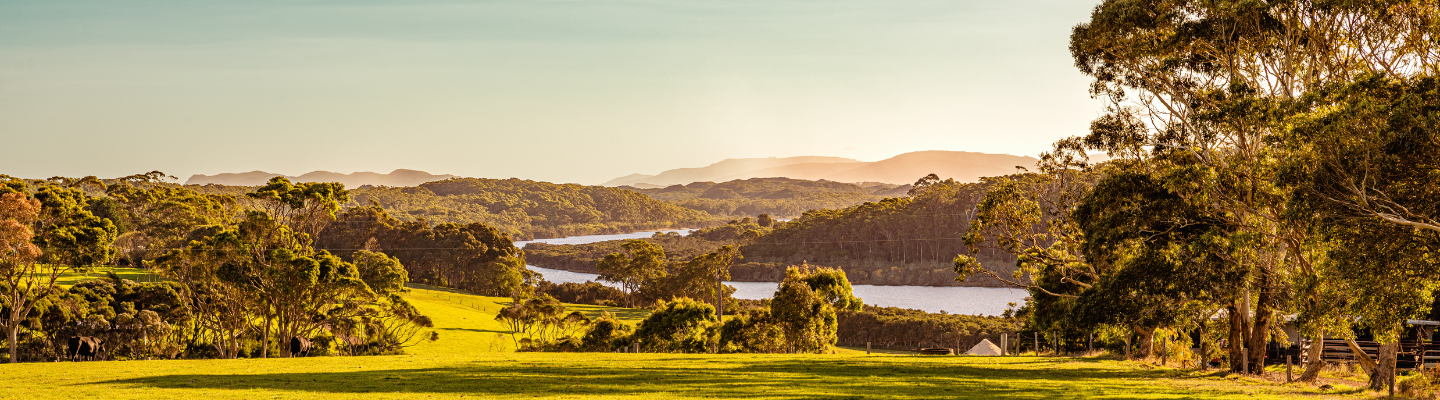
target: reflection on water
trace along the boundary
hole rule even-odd
[[[1024,304],[1024,298],[1029,295],[1026,291],[1018,289],[962,287],[892,286],[856,285],[852,288],[856,296],[861,297],[866,304],[924,310],[928,312],[946,311],[953,314],[998,315],[1006,309],[1008,303]],[[655,231],[626,234],[581,236],[557,239],[544,239],[514,243],[522,248],[526,243],[537,242],[556,244],[581,244],[601,241],[650,237]],[[779,284],[775,282],[724,282],[736,288],[735,299],[761,299],[771,297]],[[532,270],[540,273],[546,280],[557,283],[598,281],[598,275],[527,266]],[[676,230],[681,234],[687,234],[692,230]],[[619,288],[616,284],[600,282],[606,285]]]

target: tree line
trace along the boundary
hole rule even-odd
[[[485,224],[518,239],[549,238],[583,235],[625,233],[648,230],[704,227],[724,221],[718,217],[656,200],[639,193],[615,188],[553,183],[514,179],[456,178],[422,184],[416,187],[386,187],[366,186],[352,190],[354,206],[374,204],[385,208],[395,218],[406,221],[425,220],[434,223]]]
[[[827,353],[832,351],[838,339],[839,324],[836,313],[859,310],[863,303],[853,295],[843,272],[834,269],[792,267],[772,298],[764,302],[764,306],[744,311],[727,319],[717,312],[716,304],[702,298],[679,295],[653,302],[651,314],[633,328],[607,314],[593,320],[578,312],[566,312],[564,304],[548,294],[518,297],[495,318],[510,327],[517,347],[522,351],[602,352],[625,351],[672,353]],[[645,272],[631,269],[604,278],[613,282],[624,282],[633,278],[644,279]],[[634,252],[644,259],[644,248],[635,248]],[[643,246],[644,241],[635,241],[632,247]]]
[[[0,310],[10,362],[56,360],[74,356],[72,337],[84,337],[93,350],[103,348],[105,357],[125,359],[154,358],[217,358],[289,356],[292,340],[317,341],[319,353],[354,354],[394,353],[421,340],[436,338],[431,321],[398,295],[409,274],[396,258],[380,253],[357,249],[346,259],[314,246],[349,197],[342,185],[330,183],[293,184],[280,177],[239,197],[202,193],[167,183],[164,173],[154,172],[109,180],[95,178],[31,180],[0,176]],[[80,282],[66,287],[60,279],[83,274],[100,265],[137,265],[159,274],[166,281],[138,283],[112,275],[107,279]]]
[[[645,189],[625,186],[619,188],[638,192],[659,200],[719,217],[732,218],[757,217],[763,213],[782,219],[794,218],[809,210],[848,207],[870,201],[876,201],[889,196],[903,195],[910,188],[906,185],[897,185],[874,183],[866,185],[828,181],[814,181],[785,178],[753,178],[718,183],[710,182],[696,182],[684,185],[673,185],[662,188]]]
[[[961,276],[984,275],[1030,289],[1034,299],[1027,311],[1032,329],[1073,337],[1100,331],[1140,343],[1137,353],[1145,356],[1157,335],[1204,349],[1206,358],[1225,358],[1235,372],[1258,373],[1265,361],[1267,343],[1286,339],[1276,329],[1289,314],[1303,336],[1354,339],[1364,334],[1382,344],[1377,368],[1368,369],[1373,390],[1390,386],[1399,342],[1407,333],[1406,320],[1428,315],[1440,284],[1440,209],[1434,177],[1440,164],[1440,10],[1432,1],[1275,2],[1108,1],[1096,7],[1089,21],[1074,28],[1070,46],[1078,69],[1092,78],[1091,91],[1107,105],[1087,134],[1058,141],[1037,172],[990,179],[964,238],[971,250],[953,261]],[[1013,265],[988,262],[974,255],[989,248],[1016,255]],[[1314,345],[1302,380],[1314,380],[1323,364]],[[1099,151],[1113,159],[1097,165],[1088,162],[1086,154]]]

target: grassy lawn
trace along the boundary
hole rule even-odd
[[[1369,396],[1344,389],[1323,392],[1308,386],[1275,384],[1251,378],[1226,377],[1110,360],[1026,357],[919,356],[890,354],[865,355],[862,348],[829,355],[695,355],[588,353],[515,353],[507,331],[493,316],[509,299],[468,295],[452,291],[414,287],[408,298],[435,320],[442,339],[414,347],[407,356],[319,357],[296,359],[181,360],[0,365],[0,398],[90,398],[125,399],[188,398],[219,399],[297,398],[315,399],[428,398],[879,398],[916,399],[969,398],[1033,399],[1065,398],[1166,399],[1183,398],[1352,398]],[[644,311],[590,306],[571,306],[593,316],[608,311],[632,322],[644,317]]]

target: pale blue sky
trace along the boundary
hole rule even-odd
[[[1086,20],[1095,0],[684,1],[130,1],[0,1],[0,173],[28,177],[87,175],[110,177],[158,169],[175,175],[262,170],[280,173],[378,171],[406,168],[467,176],[595,183],[623,175],[705,165],[725,158],[812,155],[840,156],[872,161],[916,150],[957,150],[1030,155],[1046,150],[1056,138],[1084,133],[1100,106],[1086,95],[1087,80],[1074,69],[1067,48],[1069,29]]]

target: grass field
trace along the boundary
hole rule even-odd
[[[217,399],[299,398],[306,399],[470,398],[880,398],[913,399],[970,398],[1032,399],[1068,398],[1161,399],[1186,398],[1353,398],[1369,396],[1343,388],[1326,392],[1302,385],[1281,385],[1255,379],[1192,372],[1110,360],[1027,357],[980,357],[874,354],[851,350],[829,355],[739,355],[516,353],[504,327],[492,317],[509,300],[416,286],[408,296],[416,306],[435,319],[441,340],[416,346],[406,356],[320,357],[293,359],[178,360],[0,365],[0,398]],[[644,311],[590,306],[571,306],[593,316],[606,311],[632,322],[644,317]]]

